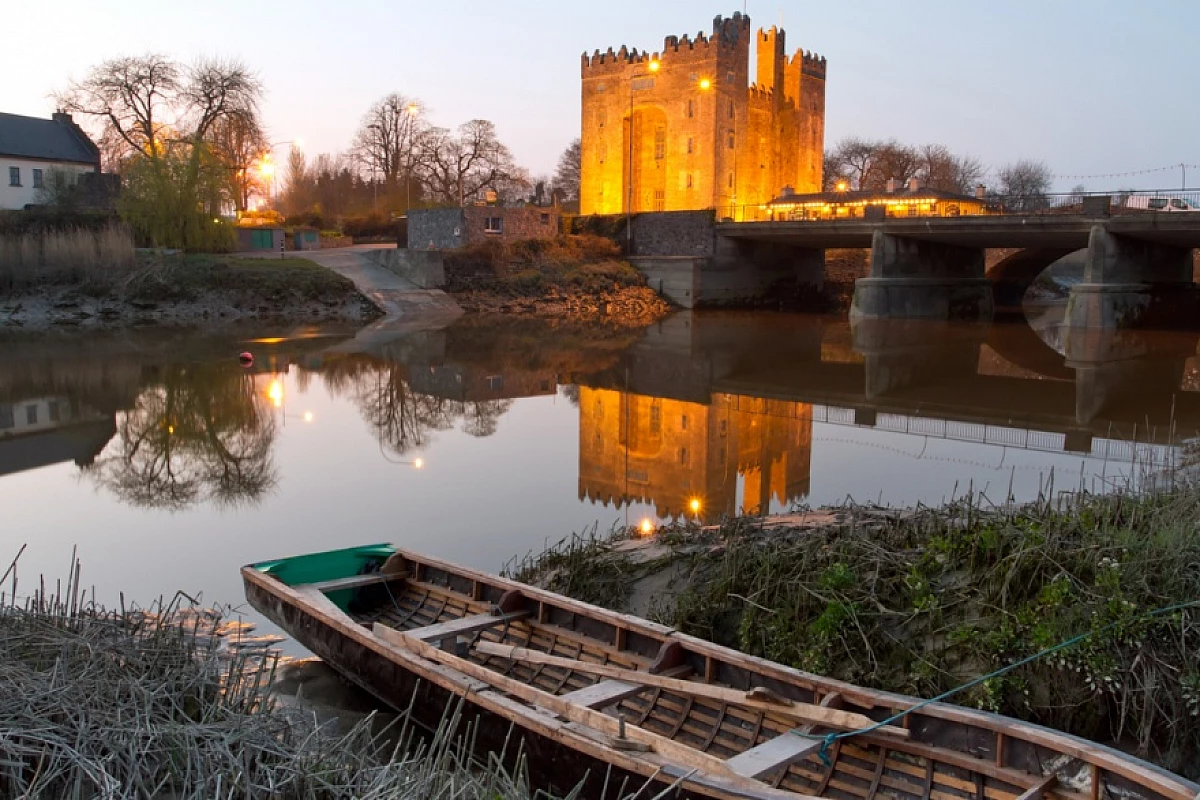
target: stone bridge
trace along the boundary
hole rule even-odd
[[[634,217],[632,260],[649,278],[651,285],[685,308],[757,301],[785,288],[823,285],[826,249],[871,248],[869,275],[856,281],[853,318],[990,319],[996,307],[1018,307],[1026,289],[1046,266],[1070,252],[1086,250],[1083,282],[1072,288],[1068,325],[1085,328],[1115,328],[1147,324],[1194,309],[1193,249],[1200,246],[1200,214],[1044,215],[866,220],[828,220],[715,223],[711,212],[670,212]],[[986,251],[1006,247],[1017,251],[987,270]]]

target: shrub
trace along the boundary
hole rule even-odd
[[[394,237],[396,233],[395,224],[388,216],[377,212],[373,212],[365,216],[345,218],[341,227],[346,235],[358,238],[379,237]]]

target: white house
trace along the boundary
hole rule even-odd
[[[39,191],[52,168],[81,173],[100,173],[100,150],[73,120],[70,114],[56,112],[51,119],[45,119],[0,113],[0,209],[21,209],[38,201]]]

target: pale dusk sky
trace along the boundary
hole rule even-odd
[[[711,33],[713,17],[743,10],[741,0],[609,0],[603,3],[480,0],[317,2],[305,0],[248,4],[223,0],[194,4],[117,0],[103,5],[90,0],[5,0],[5,44],[0,50],[0,111],[46,117],[54,110],[50,94],[106,58],[157,51],[186,61],[204,55],[239,57],[259,73],[267,89],[263,113],[273,141],[302,138],[309,153],[345,150],[366,108],[391,90],[422,100],[433,123],[450,128],[472,118],[491,119],[519,162],[535,173],[550,172],[563,148],[579,133],[579,55],[622,45],[658,51],[667,35]],[[818,2],[747,2],[755,28],[784,22],[789,50],[803,47],[829,58],[826,147],[849,135],[943,144],[996,166],[1024,157],[1045,160],[1058,176],[1094,175],[1200,162],[1200,109],[1195,88],[1200,30],[1200,3],[1193,0],[1006,0],[1002,3],[953,0]],[[1106,178],[1060,178],[1057,188],[1179,188],[1180,168],[1163,172]],[[1200,170],[1188,168],[1188,186],[1200,186]]]

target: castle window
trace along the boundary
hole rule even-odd
[[[695,114],[695,103],[694,99],[688,99],[687,101],[686,116],[689,118],[694,118]]]
[[[688,428],[688,418],[686,414],[681,416],[681,430],[686,431]]]
[[[597,112],[598,122],[598,126],[602,128],[605,127],[607,120],[607,109],[602,109]]]
[[[688,450],[685,446],[685,448],[680,448],[679,453],[679,459],[681,465],[686,465],[690,462]]]
[[[654,134],[654,156],[655,160],[664,160],[666,152],[666,131],[665,127],[656,127]]]
[[[600,163],[605,163],[607,156],[607,143],[602,143],[600,148],[599,159]]]
[[[728,184],[730,188],[734,188],[734,174],[731,172],[729,175],[728,180]]]
[[[729,102],[728,111],[728,115],[731,120],[735,117],[735,105],[734,100],[731,99]]]
[[[659,189],[654,190],[654,210],[660,212],[665,211],[665,190]]]
[[[687,152],[689,155],[694,153],[694,138],[689,137],[687,140]]]
[[[694,185],[694,181],[692,173],[687,173],[686,178],[686,189],[692,189]]]
[[[728,145],[730,149],[735,149],[735,133],[732,131],[730,131],[728,137]]]

